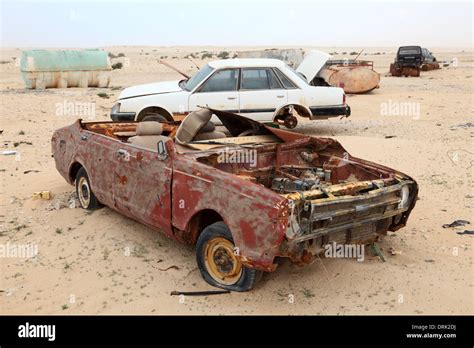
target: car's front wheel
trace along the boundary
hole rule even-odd
[[[75,184],[76,188],[76,193],[80,204],[83,209],[92,210],[98,209],[102,206],[99,202],[96,197],[92,191],[89,179],[86,171],[82,166],[79,170],[76,176]]]
[[[145,122],[152,121],[153,121],[161,123],[168,122],[165,116],[158,114],[150,114],[146,116],[141,120]]]
[[[197,263],[203,278],[211,285],[233,291],[247,291],[252,289],[261,277],[262,271],[251,269],[244,266],[239,259],[230,231],[224,222],[220,221],[206,227],[199,236],[196,247],[196,251]]]

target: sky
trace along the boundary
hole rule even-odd
[[[201,45],[210,46],[323,46],[370,47],[381,46],[420,45],[428,47],[450,46],[455,47],[473,47],[473,1],[388,1],[344,0],[340,1],[278,0],[242,0],[238,1],[214,0],[178,0],[134,1],[128,0],[68,1],[0,0],[1,22],[0,42],[2,47],[100,47],[124,45],[177,46]]]

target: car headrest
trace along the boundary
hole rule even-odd
[[[200,110],[192,112],[184,119],[177,130],[175,139],[178,143],[185,144],[191,142],[196,135],[210,120],[212,116],[212,112],[207,109],[200,109]]]
[[[136,130],[136,134],[139,136],[144,136],[161,135],[163,130],[161,123],[154,121],[146,121],[138,123]]]
[[[209,121],[200,129],[199,133],[206,133],[215,131],[216,128],[215,127],[214,123],[213,123],[210,121]]]

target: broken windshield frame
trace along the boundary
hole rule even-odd
[[[184,80],[182,84],[183,84],[184,89],[188,91],[192,91],[196,87],[208,76],[215,70],[207,64],[204,66],[197,72],[187,80]]]

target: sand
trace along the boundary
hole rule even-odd
[[[473,121],[474,61],[472,48],[430,48],[439,60],[458,59],[458,66],[422,73],[420,78],[399,78],[386,76],[397,48],[366,48],[360,58],[373,60],[381,78],[380,87],[369,94],[347,96],[353,115],[348,118],[300,123],[295,132],[335,138],[353,155],[398,169],[414,177],[420,185],[419,199],[406,227],[386,237],[379,244],[387,259],[384,263],[367,249],[364,262],[348,259],[319,259],[309,266],[301,267],[285,262],[273,274],[267,274],[253,291],[214,296],[181,298],[169,295],[172,290],[188,291],[212,289],[201,277],[196,267],[194,249],[177,244],[160,234],[107,208],[90,213],[68,205],[75,191],[57,172],[51,157],[50,138],[54,129],[71,124],[77,117],[57,114],[58,104],[69,102],[95,103],[96,120],[107,120],[109,111],[121,88],[137,84],[180,78],[178,74],[157,63],[158,58],[163,57],[190,73],[197,69],[185,56],[190,53],[206,51],[247,50],[252,48],[198,47],[108,47],[113,54],[124,53],[126,58],[113,59],[125,63],[124,69],[112,71],[111,88],[25,90],[13,58],[18,58],[22,50],[2,48],[0,69],[1,119],[1,151],[16,150],[21,156],[0,156],[0,245],[32,244],[39,248],[34,258],[0,257],[0,314],[7,314],[331,314],[474,314],[473,279],[473,235],[458,235],[455,231],[472,230],[474,221],[473,165],[474,161],[473,128],[459,126]],[[392,107],[401,103],[414,103],[415,108],[407,115],[397,115]],[[456,219],[470,220],[472,225],[456,228],[441,228]],[[52,200],[32,199],[32,192],[49,190],[53,196]],[[353,52],[361,48],[321,48],[330,52]],[[108,93],[109,99],[98,97],[99,92]],[[201,65],[211,58],[199,59],[194,60]]]

